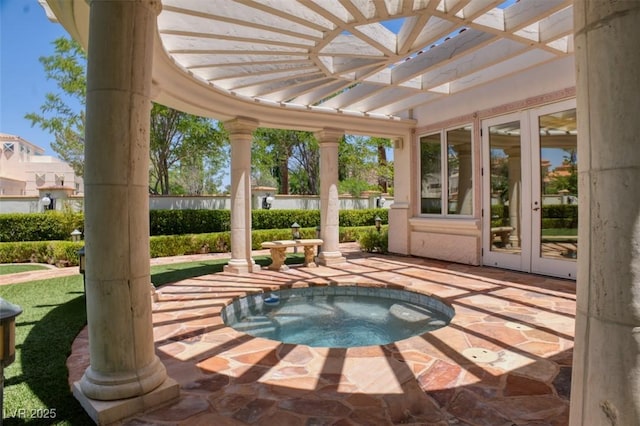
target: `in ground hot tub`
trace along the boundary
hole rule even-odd
[[[435,297],[405,290],[376,287],[356,286],[314,286],[281,290],[270,293],[249,295],[235,300],[223,309],[222,317],[226,325],[256,337],[261,337],[288,343],[320,347],[343,348],[385,344],[422,334],[446,326],[454,315],[454,309]]]

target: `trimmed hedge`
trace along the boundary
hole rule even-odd
[[[0,242],[31,241],[48,241],[69,240],[71,231],[75,229],[84,230],[82,213],[63,212],[51,211],[53,212],[18,214],[0,214]],[[231,214],[229,210],[150,210],[150,236],[169,235],[202,234],[230,231]],[[252,210],[252,226],[253,230],[285,229],[295,222],[304,227],[314,228],[320,224],[320,210]],[[340,226],[347,227],[369,226],[374,225],[374,218],[379,215],[384,223],[388,223],[388,209],[364,209],[362,210],[343,210],[339,212]]]
[[[229,231],[231,219],[230,210],[150,210],[150,236],[163,235],[198,234]]]
[[[85,242],[55,241],[37,241],[35,242],[0,242],[0,263],[24,263],[28,262],[53,264],[61,266],[78,266],[78,250],[83,246]],[[151,258],[204,253],[226,253],[230,251],[230,232],[221,232],[219,233],[193,234],[162,236],[151,236],[150,241],[150,254]],[[291,228],[285,229],[259,230],[252,231],[252,249],[261,249],[261,242],[285,239],[291,239]],[[375,230],[373,226],[339,228],[339,242],[357,242],[362,236]],[[300,228],[301,238],[316,238],[316,228]]]
[[[50,211],[45,213],[7,214],[0,214],[0,242],[33,241],[46,241],[70,239],[70,233],[76,228],[82,230],[83,220],[82,214],[69,212]]]
[[[85,244],[82,242],[58,241],[36,241],[34,242],[0,242],[0,263],[28,263],[26,262],[54,264],[60,266],[74,266],[78,265],[78,251]]]
[[[578,224],[578,206],[574,204],[565,204],[561,205],[548,205],[542,207],[542,226],[544,229],[555,228],[577,228]],[[493,205],[491,208],[491,227],[505,226],[509,226],[509,213],[508,206],[498,205]]]

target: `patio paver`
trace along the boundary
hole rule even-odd
[[[295,267],[282,272],[263,269],[246,277],[222,273],[194,278],[161,287],[153,316],[157,352],[170,376],[181,384],[181,397],[175,403],[121,421],[121,425],[381,425],[390,424],[453,425],[568,425],[575,305],[575,282],[490,268],[467,266],[417,258],[368,254],[346,250],[348,263],[330,267],[309,268]],[[237,295],[310,284],[319,285],[391,285],[434,294],[454,306],[456,314],[448,327],[386,345],[343,349],[315,348],[256,338],[224,326],[219,311]],[[71,382],[79,379],[89,363],[86,329],[75,340],[68,362]],[[487,360],[472,354],[489,353]]]

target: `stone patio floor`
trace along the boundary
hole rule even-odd
[[[179,401],[121,421],[120,425],[390,425],[395,424],[438,425],[534,426],[568,424],[575,306],[575,282],[484,267],[477,267],[416,258],[361,253],[352,246],[344,251],[348,262],[336,266],[312,268],[294,267],[282,273],[264,269],[244,277],[223,273],[197,277],[161,287],[153,315],[156,349],[170,376],[182,386]],[[386,345],[341,349],[315,348],[252,337],[223,325],[219,311],[236,296],[280,288],[313,285],[354,285],[404,287],[439,297],[454,307],[456,314],[448,327]],[[75,340],[68,362],[71,383],[79,379],[89,363],[86,328]]]

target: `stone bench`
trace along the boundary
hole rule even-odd
[[[491,227],[491,240],[492,244],[496,237],[499,237],[504,247],[506,247],[510,244],[509,240],[511,233],[515,228],[508,226],[502,226],[500,227]]]
[[[286,257],[286,250],[290,247],[304,247],[304,266],[309,267],[316,267],[315,259],[316,247],[323,244],[323,239],[298,239],[296,240],[280,240],[260,243],[263,249],[270,249],[270,251],[272,262],[267,268],[271,270],[282,271],[289,269],[287,265],[284,264]]]

